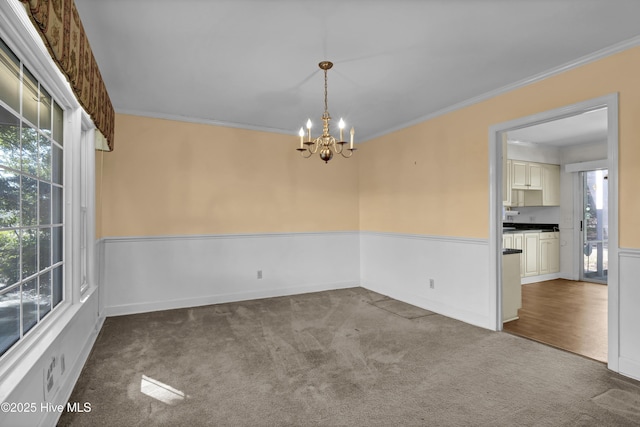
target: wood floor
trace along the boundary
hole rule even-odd
[[[518,311],[519,319],[504,324],[503,329],[507,332],[522,336],[603,362],[607,362],[607,285],[559,279],[548,281],[522,285],[522,308]]]

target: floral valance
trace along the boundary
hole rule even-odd
[[[77,9],[73,0],[22,0],[31,18],[44,41],[54,60],[67,77],[76,96],[83,107],[91,116],[96,126],[107,139],[109,149],[113,150],[115,113],[80,19]]]

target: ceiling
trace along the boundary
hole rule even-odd
[[[546,146],[563,147],[585,143],[606,142],[608,134],[608,121],[606,108],[601,108],[565,118],[544,123],[508,132],[508,139],[510,143],[542,144]]]
[[[640,35],[640,0],[326,0],[75,0],[76,4],[116,112],[212,123],[295,134],[310,116],[317,134],[323,107],[323,75],[317,64],[324,59],[335,62],[328,74],[328,105],[335,124],[340,117],[356,129],[356,141],[363,141],[416,122],[455,105],[524,80]]]

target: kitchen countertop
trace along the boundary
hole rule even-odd
[[[559,231],[558,224],[546,224],[524,223],[513,223],[503,222],[503,234],[514,233],[523,233],[546,232],[550,232]]]
[[[518,254],[524,253],[523,252],[523,250],[519,249],[503,249],[503,255]]]
[[[525,229],[527,230],[519,229],[503,229],[503,234],[524,233],[530,233],[549,232],[553,232],[558,230],[548,229]]]

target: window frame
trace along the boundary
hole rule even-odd
[[[0,357],[0,402],[10,393],[16,382],[8,379],[20,378],[28,373],[34,361],[47,351],[71,321],[82,305],[97,289],[95,262],[95,177],[94,124],[77,100],[67,80],[52,59],[40,36],[33,26],[22,3],[18,0],[8,0],[0,3],[0,37],[9,48],[42,85],[51,97],[56,100],[63,110],[64,131],[63,170],[63,266],[63,300]],[[81,251],[85,252],[85,280],[81,282],[82,272]],[[80,237],[84,228],[85,248],[80,248]],[[83,208],[86,221],[81,221]]]
[[[18,74],[18,105],[13,105],[7,100],[0,99],[0,106],[16,121],[16,136],[20,142],[20,154],[2,166],[2,170],[19,178],[19,192],[18,224],[7,224],[2,232],[15,232],[22,237],[18,238],[19,261],[19,274],[15,283],[8,283],[1,294],[19,293],[18,339],[9,345],[5,352],[27,336],[33,327],[39,324],[63,302],[66,296],[63,285],[61,291],[60,300],[56,304],[55,271],[59,269],[65,270],[64,235],[60,235],[62,246],[61,260],[57,261],[51,258],[56,252],[55,229],[65,230],[64,204],[65,184],[65,159],[64,135],[52,127],[55,121],[56,126],[64,124],[64,116],[59,124],[54,119],[57,110],[64,114],[63,108],[59,106],[56,99],[48,94],[46,87],[11,50],[10,56],[16,56],[14,64]],[[38,108],[34,117],[27,117],[23,106],[25,98],[24,89],[30,83],[35,84],[36,106],[43,101],[43,94],[49,102],[49,108]],[[33,181],[35,188],[34,210],[31,220],[25,218],[23,194],[26,189],[25,180]],[[25,278],[25,254],[24,237],[35,232],[35,243],[33,255],[35,259],[34,270],[27,273]],[[45,313],[41,313],[43,294],[40,293],[41,279],[47,276],[49,280],[49,305]],[[49,258],[43,268],[41,257],[42,253],[40,240],[42,230],[49,230],[49,246],[46,252]],[[40,146],[43,141],[50,147],[48,156],[49,172],[45,177],[40,169],[42,152]],[[53,165],[56,146],[62,154],[62,176],[56,177]],[[41,190],[47,187],[49,195],[48,211],[42,224]],[[23,301],[25,288],[30,284],[35,285],[37,300],[30,302]],[[24,310],[32,303],[36,305],[35,318],[29,320],[29,326],[25,325]],[[32,134],[35,150],[31,155],[24,154],[25,136]],[[60,190],[63,199],[55,200],[56,188]],[[60,210],[61,217],[57,221],[53,213]],[[34,156],[27,165],[33,166],[25,168],[25,159]],[[43,111],[48,113],[49,117],[43,116]]]

